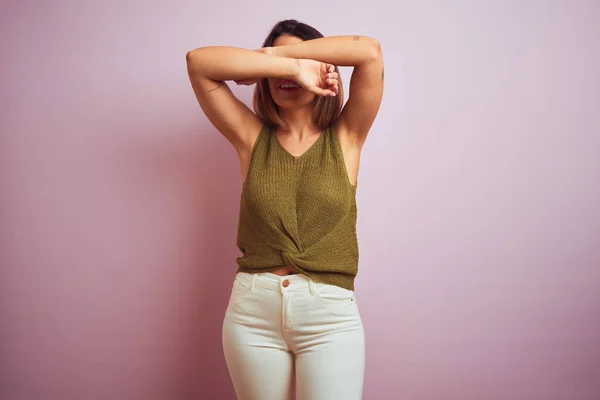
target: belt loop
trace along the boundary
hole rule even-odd
[[[250,290],[253,291],[255,286],[255,283],[257,275],[258,274],[254,273],[252,275],[250,287]]]
[[[310,277],[309,279],[309,286],[310,294],[313,295],[315,294],[315,289],[313,280]]]

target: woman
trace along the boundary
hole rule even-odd
[[[365,358],[364,333],[354,294],[354,282],[358,266],[358,247],[356,233],[356,190],[360,152],[380,105],[383,89],[383,65],[381,49],[376,40],[363,36],[325,37],[315,29],[294,19],[277,23],[260,49],[255,51],[231,47],[205,47],[188,52],[187,63],[191,83],[199,103],[209,120],[233,145],[239,157],[243,186],[238,229],[237,244],[243,255],[237,259],[238,269],[223,324],[223,347],[226,361],[238,399],[261,400],[293,399],[296,388],[300,399],[314,400],[361,399]],[[239,84],[257,84],[254,95],[254,113],[232,94],[225,81],[234,81]],[[353,66],[349,99],[343,108],[342,87],[337,66]]]

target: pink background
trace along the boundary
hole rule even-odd
[[[204,45],[231,45],[256,49],[277,20],[291,16],[314,25],[326,35],[363,34],[379,38],[385,53],[386,87],[382,108],[363,153],[358,194],[361,261],[356,292],[366,328],[368,355],[364,399],[457,400],[600,400],[600,45],[600,3],[593,1],[349,1],[255,2],[87,1],[21,2],[3,1],[1,17],[0,164],[0,397],[4,400],[109,400],[234,399],[222,355],[220,330],[238,255],[235,243],[240,181],[235,151],[208,123],[195,101],[186,75],[185,52]],[[251,88],[234,88],[244,101],[250,102]],[[346,87],[350,70],[344,69]]]

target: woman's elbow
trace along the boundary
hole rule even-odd
[[[202,74],[206,67],[207,55],[202,47],[197,49],[191,50],[186,53],[186,62],[188,70],[191,72],[193,71],[196,74]]]
[[[382,50],[380,42],[376,39],[374,38],[370,38],[371,40],[372,54],[372,58],[381,58],[382,56]]]
[[[193,49],[195,50],[191,50],[186,53],[186,63],[189,65],[196,64],[199,58],[199,51],[202,49]]]

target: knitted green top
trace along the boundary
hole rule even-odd
[[[358,247],[356,231],[357,210],[356,205],[356,188],[349,181],[340,143],[334,126],[325,129],[315,143],[304,153],[297,157],[285,150],[277,138],[274,129],[264,125],[253,147],[248,174],[242,190],[237,240],[237,245],[243,255],[237,258],[238,271],[254,273],[259,272],[270,272],[287,265],[319,282],[332,284],[354,291],[354,280],[358,270]]]

